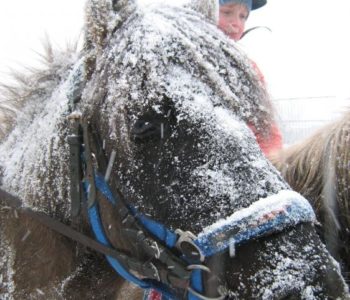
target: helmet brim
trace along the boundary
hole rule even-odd
[[[267,3],[267,0],[253,0],[252,3],[252,10],[258,9],[259,8],[263,6]]]

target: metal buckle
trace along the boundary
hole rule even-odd
[[[161,277],[160,276],[159,270],[157,268],[153,263],[149,262],[143,265],[143,267],[144,275],[145,273],[146,277],[152,278],[158,281],[160,281]]]
[[[207,297],[199,293],[189,286],[187,289],[188,292],[196,296],[197,298],[205,300],[220,300],[225,298],[221,298],[221,293],[219,298],[213,298]],[[187,269],[191,271],[196,270],[200,270],[209,273],[211,273],[211,270],[207,266],[199,264],[200,265],[191,265],[187,266]]]
[[[205,257],[198,246],[193,242],[196,237],[193,233],[189,231],[185,231],[185,232],[179,229],[176,229],[175,232],[179,237],[175,245],[176,248],[181,251],[182,254],[187,258],[192,261],[197,261],[204,262],[205,258]]]

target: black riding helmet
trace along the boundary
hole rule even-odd
[[[267,3],[267,0],[219,0],[219,4],[222,5],[228,4],[231,3],[242,3],[247,5],[248,9],[254,10],[259,8],[263,6]]]
[[[267,3],[267,0],[253,0],[252,3],[252,10],[258,9],[259,8],[263,6]]]

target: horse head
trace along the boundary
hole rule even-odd
[[[270,108],[267,94],[257,77],[247,57],[212,24],[201,15],[188,8],[154,5],[141,8],[127,5],[118,10],[114,10],[113,20],[124,20],[120,23],[106,22],[114,25],[105,31],[103,45],[92,47],[94,54],[94,65],[82,97],[80,108],[85,118],[102,142],[107,158],[114,152],[116,156],[110,178],[111,189],[140,217],[139,221],[147,227],[145,219],[150,219],[170,231],[176,233],[191,232],[192,246],[215,248],[199,254],[212,273],[203,275],[208,295],[217,295],[218,284],[229,299],[244,298],[259,298],[288,299],[312,294],[315,299],[319,297],[346,297],[346,287],[334,262],[320,242],[309,219],[270,235],[248,241],[239,246],[236,255],[230,255],[226,246],[233,244],[225,239],[226,231],[215,230],[221,226],[231,226],[229,220],[239,218],[240,212],[257,211],[260,203],[283,203],[287,199],[293,199],[304,203],[304,199],[294,193],[262,154],[248,125],[253,125],[262,135],[270,123]],[[261,216],[263,220],[274,216],[279,208],[275,207]],[[214,231],[215,243],[209,238],[206,245],[199,246],[201,237],[206,240]]]

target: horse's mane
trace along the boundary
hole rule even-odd
[[[79,58],[74,46],[61,51],[54,51],[49,44],[46,48],[46,53],[42,56],[44,65],[41,69],[29,69],[29,74],[23,75],[17,72],[14,76],[15,82],[10,85],[3,85],[3,91],[2,96],[12,109],[0,108],[1,114],[5,116],[6,122],[3,126],[0,147],[0,182],[10,190],[14,191],[25,201],[27,205],[40,207],[40,203],[45,197],[57,200],[59,206],[44,203],[46,212],[55,209],[66,211],[61,207],[66,205],[67,192],[66,183],[58,179],[67,177],[67,156],[68,150],[65,138],[68,129],[66,118],[68,107],[67,97],[69,85],[68,81],[73,67]],[[54,179],[57,190],[52,189],[49,184]],[[46,165],[42,169],[40,165]]]
[[[303,194],[320,195],[322,191],[324,176],[331,173],[330,171],[324,173],[322,170],[330,165],[336,166],[335,173],[340,173],[346,177],[350,176],[348,170],[343,164],[350,161],[349,141],[350,133],[350,110],[348,110],[341,119],[323,127],[311,136],[303,141],[280,151],[271,156],[271,160],[276,167],[282,172],[288,182],[292,183],[292,187]],[[343,197],[348,199],[350,194],[347,194],[348,197]],[[342,189],[344,193],[347,189]],[[336,162],[344,162],[341,164]]]
[[[336,243],[334,240],[340,227],[350,229],[350,192],[349,188],[350,176],[350,108],[342,118],[320,129],[314,134],[305,140],[273,155],[270,159],[275,166],[280,170],[283,176],[292,187],[310,200],[319,215],[324,226],[325,238],[327,244],[336,247]]]
[[[42,67],[35,68],[29,67],[25,68],[26,72],[13,70],[9,75],[10,81],[6,83],[0,83],[0,141],[6,137],[16,125],[16,119],[25,112],[30,120],[34,116],[34,110],[24,112],[24,108],[28,103],[35,102],[39,102],[48,97],[59,85],[67,75],[75,60],[77,55],[77,44],[67,45],[65,50],[53,49],[48,39],[44,43],[44,53],[39,55],[40,60]]]

